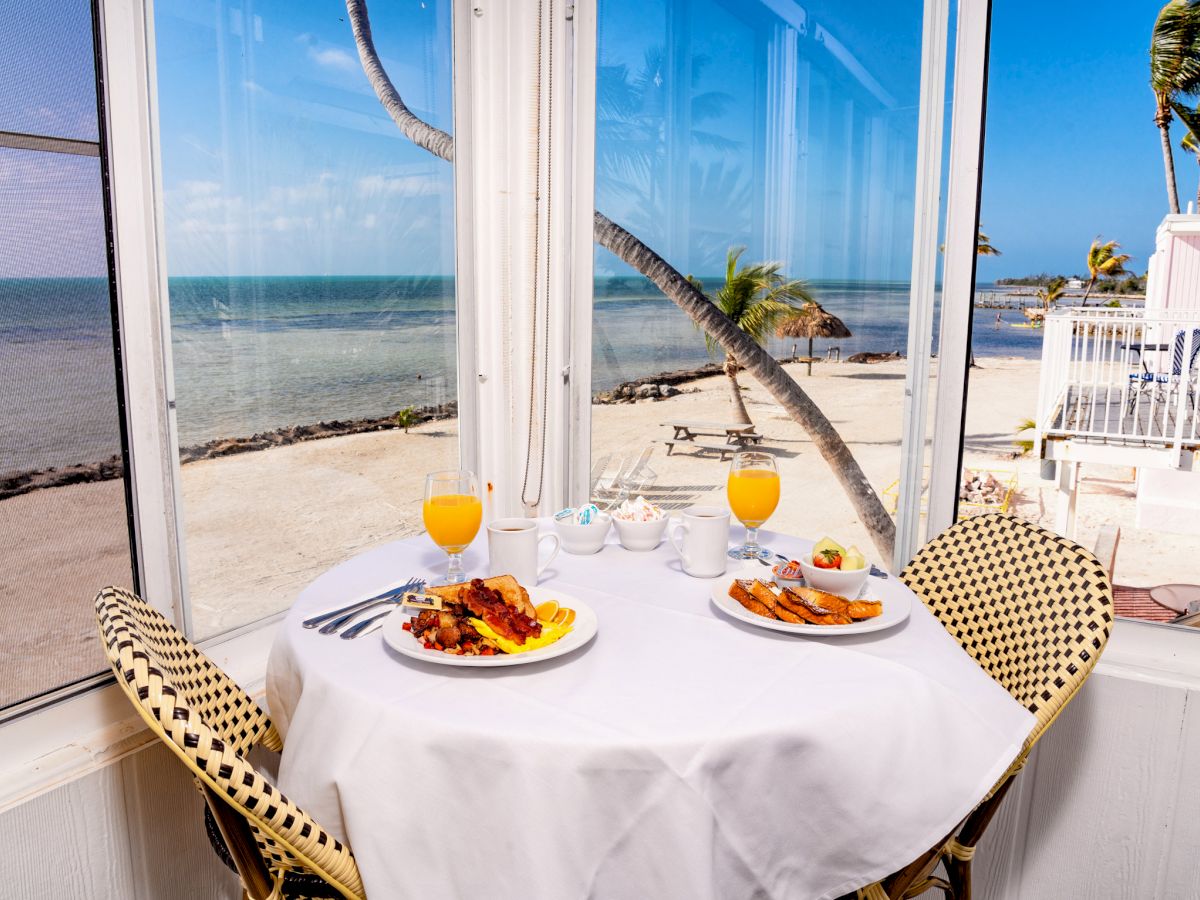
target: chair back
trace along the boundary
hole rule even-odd
[[[282,748],[281,736],[256,702],[156,610],[126,590],[109,586],[98,593],[95,604],[102,644],[117,681],[150,729],[165,743],[194,775],[210,803],[222,802],[244,820],[277,890],[289,875],[316,875],[349,899],[365,895],[357,866],[349,850],[282,794],[246,760],[244,753],[257,744],[276,751]],[[212,810],[218,821],[229,821],[228,809]]]
[[[1107,641],[1114,618],[1111,582],[1102,564],[1085,548],[1048,530],[1006,514],[985,514],[961,520],[925,545],[900,576],[980,666],[1036,717],[1037,722],[1023,749],[1027,751],[1061,711],[1093,669]]]
[[[1183,329],[1176,332],[1173,339],[1172,356],[1172,375],[1179,376],[1189,373],[1196,365],[1197,357],[1200,353],[1200,328],[1195,328],[1190,331]],[[1188,364],[1186,370],[1184,366],[1185,354],[1188,358]]]

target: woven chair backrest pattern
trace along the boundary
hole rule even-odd
[[[1101,563],[1086,549],[1041,527],[1006,514],[986,514],[961,520],[925,545],[900,576],[982,668],[1035,716],[1037,722],[1024,748],[1028,750],[1092,671],[1107,641],[1114,618],[1110,579]]]
[[[268,782],[242,755],[256,743],[278,751],[283,746],[271,721],[256,703],[156,610],[126,590],[108,586],[97,595],[95,604],[102,643],[118,682],[152,730],[163,740],[194,774],[247,819],[269,870],[278,881],[289,872],[315,873],[349,897],[363,897],[363,886],[353,857],[348,849]]]

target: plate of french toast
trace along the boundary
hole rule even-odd
[[[886,599],[882,598],[877,578],[869,578],[857,596],[849,598],[796,583],[782,585],[769,578],[754,578],[747,576],[717,581],[712,588],[712,603],[732,617],[759,627],[791,633],[824,635],[841,634],[857,634],[887,629],[904,621],[910,614],[911,604],[907,591],[889,591]]]
[[[528,664],[561,656],[587,644],[597,632],[597,618],[591,607],[560,591],[521,585],[512,575],[504,575],[483,579],[474,579],[458,584],[427,588],[418,595],[406,595],[400,608],[385,620],[382,632],[385,642],[402,655],[437,664],[468,667],[492,667]]]

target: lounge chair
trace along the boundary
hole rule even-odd
[[[650,469],[647,463],[654,450],[653,444],[648,444],[644,448],[632,466],[622,479],[622,487],[630,494],[644,491],[657,480],[657,474]]]

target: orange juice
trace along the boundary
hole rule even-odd
[[[756,528],[762,525],[773,513],[778,503],[780,495],[780,480],[777,472],[766,469],[747,468],[731,471],[728,478],[727,491],[730,507],[736,517],[747,527]]]
[[[432,496],[424,502],[423,509],[424,524],[432,540],[448,553],[460,553],[472,542],[480,527],[482,516],[482,506],[479,497],[465,494],[443,494]]]

